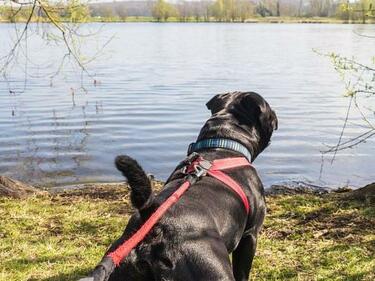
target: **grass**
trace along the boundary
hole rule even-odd
[[[375,233],[374,229],[375,217],[375,206],[355,201],[340,200],[336,195],[331,194],[326,196],[306,195],[282,196],[268,198],[268,215],[265,223],[264,230],[259,242],[259,248],[257,258],[255,259],[253,280],[375,280]]]
[[[58,281],[75,280],[89,272],[101,258],[108,245],[120,235],[132,212],[126,190],[112,185],[52,195],[40,195],[22,199],[0,198],[0,281],[25,280]],[[365,203],[352,200],[343,200],[336,194],[317,196],[316,194],[271,196],[267,198],[268,213],[262,233],[259,240],[257,253],[253,267],[251,280],[375,280],[375,205],[369,201]]]

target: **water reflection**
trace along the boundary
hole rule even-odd
[[[69,110],[60,111],[53,108],[42,115],[37,117],[31,116],[25,110],[19,110],[23,103],[16,96],[11,106],[12,110],[12,120],[9,124],[17,136],[13,139],[11,135],[6,138],[2,138],[1,157],[3,160],[2,168],[14,163],[15,165],[5,173],[36,184],[45,183],[46,178],[51,185],[66,182],[75,182],[80,181],[79,169],[85,166],[85,162],[90,161],[91,157],[87,152],[87,146],[90,136],[89,130],[91,125],[90,116],[92,111],[99,119],[103,111],[103,105],[101,101],[96,101],[93,105],[87,100],[78,107],[74,101]],[[8,152],[8,156],[4,155]]]

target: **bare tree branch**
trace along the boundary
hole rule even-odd
[[[375,135],[375,128],[374,121],[369,118],[375,119],[375,109],[371,108],[368,106],[361,106],[359,99],[371,98],[375,98],[375,65],[375,59],[373,59],[372,65],[359,62],[354,58],[350,58],[334,53],[329,53],[325,54],[314,50],[318,54],[330,58],[336,70],[340,75],[345,84],[346,88],[345,96],[350,98],[345,117],[343,126],[337,144],[333,146],[329,146],[329,149],[320,152],[324,154],[334,153],[330,163],[334,161],[338,151],[352,148],[367,141],[367,140]],[[346,128],[349,121],[349,113],[355,108],[364,123],[361,127],[369,129],[369,130],[344,142],[342,140]],[[371,36],[365,36],[355,31],[357,35],[371,39],[375,38]],[[366,109],[369,112],[365,112]]]
[[[47,42],[55,42],[57,45],[62,44],[67,52],[62,57],[56,71],[50,74],[51,81],[63,70],[65,63],[71,59],[81,71],[81,89],[86,92],[83,86],[83,81],[84,77],[89,77],[96,83],[95,75],[87,69],[87,65],[101,55],[106,47],[113,38],[106,40],[101,48],[92,56],[83,59],[81,55],[81,44],[80,39],[96,36],[101,32],[103,25],[99,26],[95,32],[90,31],[82,33],[78,29],[86,19],[81,17],[89,17],[88,8],[81,4],[80,0],[73,0],[62,4],[57,2],[50,2],[47,0],[32,0],[28,1],[16,0],[9,0],[10,4],[9,8],[11,12],[10,18],[12,22],[17,22],[20,20],[16,17],[27,15],[27,18],[23,24],[22,30],[18,29],[19,24],[14,24],[16,39],[11,46],[10,51],[0,58],[0,74],[8,84],[10,94],[17,92],[12,89],[8,77],[15,67],[19,68],[23,64],[18,61],[21,55],[24,62],[24,68],[25,78],[24,89],[26,89],[27,78],[33,75],[28,73],[28,63],[33,64],[29,57],[27,47],[29,29],[33,30],[31,35],[38,35]],[[58,32],[44,30],[51,26]],[[62,13],[65,18],[60,18]],[[49,65],[43,65],[46,69]],[[70,18],[66,19],[67,14]]]

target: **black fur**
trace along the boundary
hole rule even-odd
[[[247,281],[255,252],[258,234],[264,219],[266,210],[263,186],[254,167],[247,167],[224,171],[241,185],[250,203],[251,211],[247,216],[241,199],[225,185],[211,177],[204,177],[193,185],[176,204],[172,206],[140,245],[136,247],[108,279],[112,281],[148,281],[152,280],[183,281]],[[222,137],[235,140],[243,144],[251,151],[253,160],[268,146],[273,131],[277,128],[277,117],[266,101],[258,94],[250,92],[235,92],[216,96],[206,103],[212,114],[201,130],[197,140]],[[176,168],[162,191],[150,202],[150,184],[144,172],[135,161],[127,157],[119,157],[115,163],[128,179],[132,189],[132,202],[139,209],[152,209],[157,207],[183,183],[184,177]],[[138,229],[143,222],[142,214],[136,213],[130,220],[121,238],[112,245],[108,252],[112,251]],[[239,156],[239,153],[224,149],[207,149],[199,152],[207,160]],[[232,264],[228,258],[232,252]]]

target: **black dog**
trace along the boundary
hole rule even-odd
[[[109,281],[132,280],[205,281],[233,280],[240,281],[248,280],[257,242],[257,237],[263,222],[266,211],[263,186],[254,167],[232,169],[225,172],[241,185],[250,203],[250,211],[248,216],[239,197],[222,183],[211,177],[203,177],[188,190],[176,204],[172,206],[146,237],[114,271],[109,277]],[[268,146],[273,131],[277,129],[277,117],[266,101],[258,94],[251,92],[235,92],[215,96],[206,104],[213,114],[202,128],[197,141],[215,138],[231,139],[242,144],[251,154],[252,161]],[[150,182],[145,173],[136,161],[126,156],[118,156],[116,160],[116,166],[126,177],[131,188],[131,202],[139,210],[130,220],[121,238],[112,245],[108,253],[114,250],[134,233],[142,224],[185,180],[177,168],[169,178],[163,190],[157,196],[153,196]],[[242,156],[239,152],[221,148],[207,148],[199,151],[200,155],[208,160]],[[105,264],[97,267],[96,274],[105,277]],[[228,257],[232,252],[232,264]],[[94,280],[100,280],[96,276]]]

